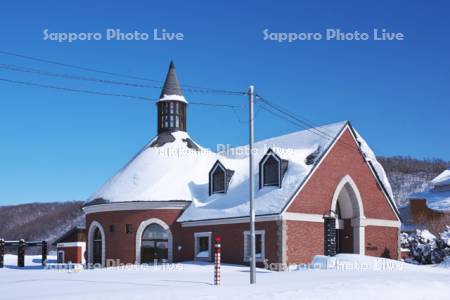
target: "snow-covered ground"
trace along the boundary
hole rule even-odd
[[[6,255],[5,260],[7,266],[0,270],[0,299],[128,299],[277,299],[435,299],[450,299],[450,268],[443,266],[438,267],[416,266],[394,261],[364,257],[356,255],[339,255],[334,259],[318,256],[314,261],[321,268],[315,269],[278,272],[261,269],[257,270],[257,284],[253,286],[248,285],[249,275],[247,267],[228,265],[222,266],[222,285],[218,287],[213,285],[213,265],[205,263],[183,263],[175,267],[162,270],[160,266],[156,267],[152,266],[133,270],[126,270],[118,268],[74,271],[43,269],[39,266],[40,257],[27,257],[27,267],[23,269],[16,269],[16,256]]]

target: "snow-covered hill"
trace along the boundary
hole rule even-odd
[[[84,224],[84,217],[81,209],[82,201],[75,201],[73,202],[34,203],[8,206],[0,206],[0,238],[7,240],[17,240],[22,238],[26,240],[34,240],[38,241],[45,240],[52,242],[75,225]]]
[[[399,208],[407,205],[407,196],[413,193],[424,191],[428,186],[429,182],[444,170],[450,166],[450,162],[446,162],[439,159],[427,159],[421,160],[408,157],[394,156],[396,157],[378,157],[378,161],[382,164],[386,172],[392,187],[395,199]]]

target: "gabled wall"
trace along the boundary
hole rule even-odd
[[[330,209],[333,195],[339,182],[347,175],[351,177],[358,187],[363,203],[365,216],[369,218],[393,220],[398,220],[376,179],[372,173],[355,143],[350,130],[347,128],[303,188],[288,208],[287,212],[293,212],[317,214],[322,214]]]
[[[287,208],[285,215],[288,219],[287,224],[287,241],[286,258],[288,263],[309,263],[313,256],[324,253],[324,226],[321,216],[332,208],[332,200],[338,185],[344,177],[350,176],[358,190],[362,201],[363,212],[361,220],[355,220],[359,222],[372,221],[366,225],[359,231],[362,235],[361,241],[361,250],[365,255],[380,256],[388,256],[394,259],[398,258],[398,250],[399,228],[394,224],[399,224],[399,220],[377,180],[359,149],[349,127],[347,127],[325,157],[317,167],[312,175]]]

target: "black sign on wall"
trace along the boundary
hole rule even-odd
[[[336,224],[336,220],[335,218],[330,216],[330,217],[326,216],[325,218],[324,216],[324,254],[327,256],[332,256],[336,255],[337,249]]]

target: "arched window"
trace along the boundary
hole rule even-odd
[[[281,159],[270,149],[261,161],[259,166],[260,174],[260,188],[267,186],[276,186],[281,187],[282,179],[287,169],[288,161]]]
[[[141,263],[150,263],[156,260],[168,260],[168,249],[169,231],[160,225],[156,223],[152,223],[146,227],[142,234],[141,248]]]
[[[211,194],[220,193],[226,193],[228,188],[229,183],[233,174],[234,174],[234,171],[226,169],[218,160],[214,165],[209,174],[210,182],[209,186],[210,196]]]
[[[96,264],[101,264],[102,262],[102,235],[99,228],[97,227],[94,232],[93,239],[93,263]]]

